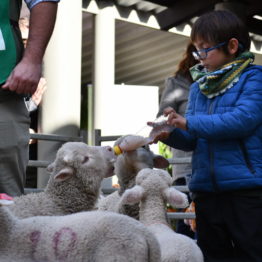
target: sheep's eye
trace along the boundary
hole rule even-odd
[[[82,162],[83,164],[86,163],[89,159],[89,157],[87,156],[85,156]]]
[[[145,145],[143,146],[141,147],[145,149],[146,149],[146,145]]]
[[[141,176],[140,179],[140,183],[144,181],[146,178],[146,176]]]

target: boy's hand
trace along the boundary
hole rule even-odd
[[[163,112],[165,116],[169,116],[168,117],[167,123],[162,125],[156,126],[154,127],[152,122],[149,122],[147,123],[148,125],[153,127],[149,137],[153,140],[152,141],[151,143],[157,143],[158,141],[162,141],[167,139],[169,136],[171,132],[170,127],[171,126],[185,130],[187,129],[186,124],[186,119],[180,115],[176,113],[176,112],[173,108],[169,107],[168,107]]]
[[[150,134],[151,139],[152,137],[152,142],[150,142],[150,144],[155,143],[159,142],[157,141],[162,141],[168,138],[170,134],[170,132],[166,131],[156,132],[155,133],[153,129],[151,133]]]
[[[186,118],[185,118],[178,114],[176,112],[173,108],[169,107],[164,110],[164,115],[167,116],[168,116],[167,124],[183,130],[187,130],[187,125]]]

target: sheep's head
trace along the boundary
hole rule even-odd
[[[145,145],[140,147],[135,150],[127,152],[125,152],[118,156],[115,164],[116,168],[116,172],[118,175],[117,169],[132,171],[132,173],[136,175],[139,171],[145,168],[154,168],[152,167],[160,168],[164,168],[168,167],[169,163],[168,160],[161,156],[153,153],[148,145]],[[119,145],[125,137],[124,135],[123,137],[121,137],[117,140],[116,141],[114,145]],[[125,173],[128,174],[128,172]]]
[[[86,176],[94,175],[99,176],[101,180],[106,177],[112,176],[114,173],[114,168],[115,156],[113,152],[111,147],[88,146],[84,143],[80,142],[67,142],[58,150],[55,161],[50,165],[48,166],[47,170],[52,173],[55,181],[59,182],[67,180],[73,177],[77,177],[84,180]]]
[[[133,204],[141,201],[144,196],[148,194],[157,194],[162,197],[165,201],[169,203],[173,206],[179,208],[184,208],[188,206],[188,200],[186,194],[179,191],[172,187],[172,179],[167,171],[158,169],[153,169],[145,168],[139,172],[136,178],[136,186],[130,189],[125,192],[122,198],[123,203],[128,204]]]

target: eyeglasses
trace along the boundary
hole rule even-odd
[[[226,42],[222,42],[224,43],[221,43],[212,47],[208,48],[200,49],[202,50],[193,51],[192,54],[196,60],[202,60],[206,58],[209,51],[216,49],[226,44]]]

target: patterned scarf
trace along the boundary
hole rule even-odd
[[[200,64],[198,64],[189,69],[193,80],[198,82],[201,92],[209,98],[212,98],[218,95],[224,93],[228,89],[232,87],[234,83],[238,81],[239,77],[242,72],[247,66],[253,62],[254,58],[253,53],[249,52],[244,52],[230,63],[226,64],[216,71],[209,72]]]

